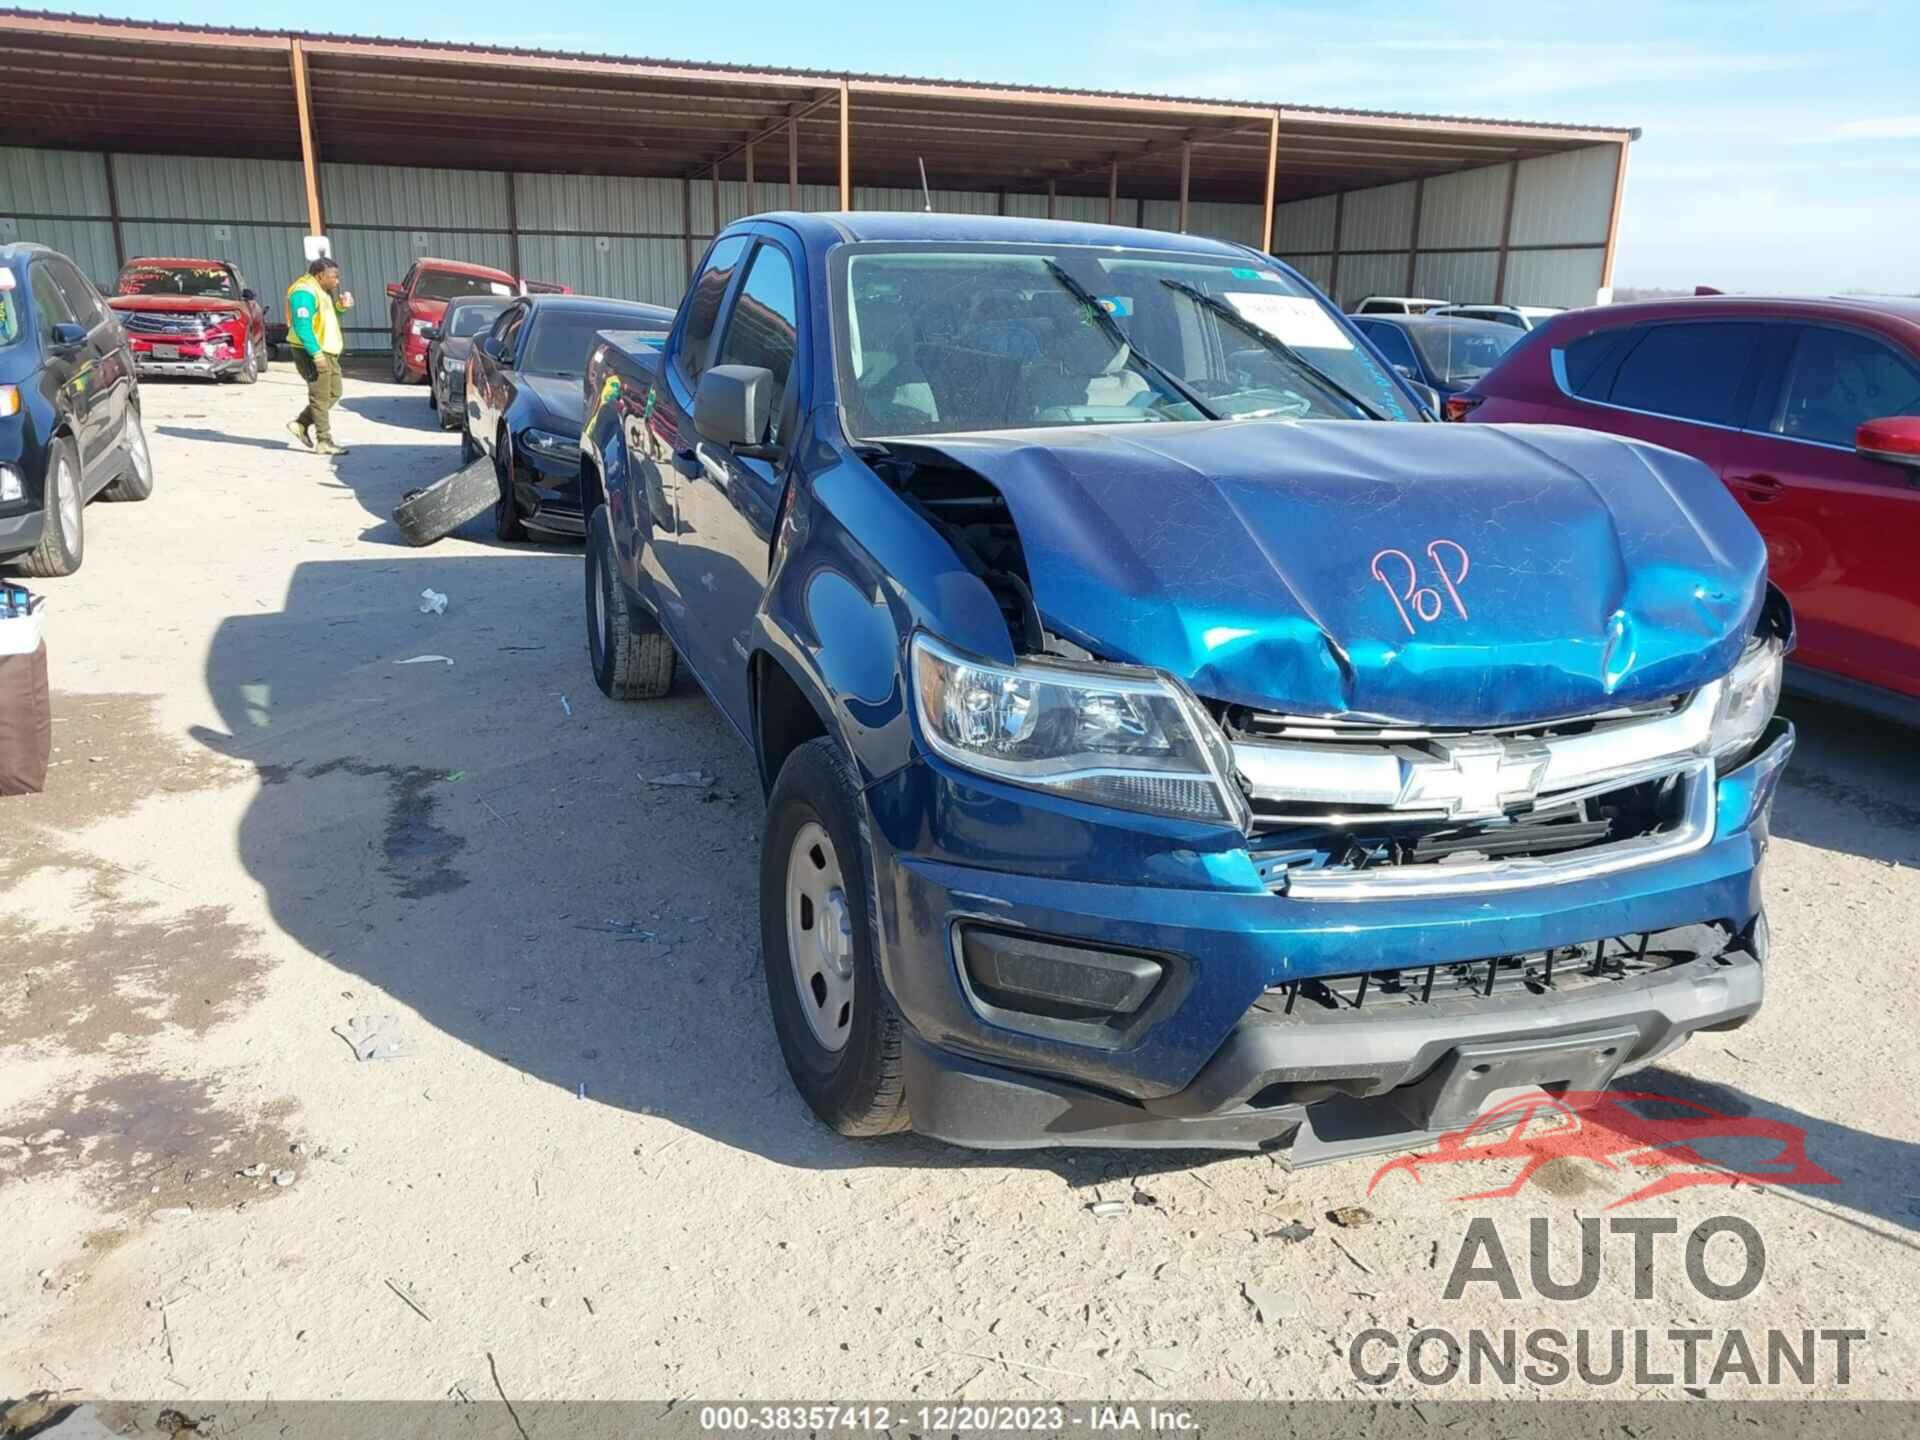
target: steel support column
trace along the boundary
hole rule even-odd
[[[801,207],[798,156],[798,119],[789,119],[787,126],[787,148],[789,208],[798,211]]]
[[[839,84],[839,180],[840,202],[842,211],[850,211],[854,208],[851,175],[850,126],[850,86],[843,79]]]
[[[1628,161],[1629,141],[1619,141],[1617,165],[1604,252],[1601,285],[1602,289],[1610,292],[1612,287],[1619,226]]]
[[[1270,254],[1273,248],[1273,232],[1275,216],[1279,127],[1279,115],[1276,111],[1270,116],[1261,238],[1259,248]]]
[[[754,214],[759,212],[755,166],[755,144],[751,141],[747,141],[744,151],[746,214]]]
[[[108,206],[111,223],[117,266],[124,266],[127,259],[122,222],[113,165],[113,155],[109,152],[102,152]]]
[[[1339,276],[1341,253],[1341,231],[1343,220],[1345,191],[1335,193],[1332,252],[1327,290],[1336,307],[1340,307],[1339,290]]]
[[[717,163],[710,168],[710,182],[712,233],[718,235],[723,227],[721,216],[721,196],[719,167]]]
[[[1180,234],[1188,233],[1190,204],[1190,180],[1193,143],[1188,140],[1181,143],[1181,162],[1177,228]]]
[[[1047,201],[1046,218],[1052,220],[1056,218],[1057,196],[1057,181],[1050,178],[1047,185]]]
[[[1494,304],[1504,304],[1511,242],[1511,235],[1517,185],[1518,161],[1509,162],[1493,299]]]
[[[1112,225],[1117,223],[1118,188],[1119,166],[1117,160],[1110,163],[1107,196],[1107,224]]]
[[[1412,211],[1412,222],[1410,231],[1404,294],[1411,296],[1415,294],[1415,281],[1424,196],[1425,177],[1415,180],[1414,200]]]
[[[682,223],[681,234],[683,254],[683,268],[690,281],[692,275],[693,261],[691,208],[691,176],[682,175]]]
[[[290,39],[288,43],[300,136],[304,184],[308,212],[309,234],[324,235],[318,175],[317,144],[313,124],[305,55],[300,39]]]

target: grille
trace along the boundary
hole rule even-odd
[[[1726,934],[1719,926],[1690,926],[1670,931],[1637,933],[1539,951],[1420,966],[1394,968],[1285,983],[1267,990],[1253,1008],[1254,1015],[1270,1020],[1308,1020],[1334,1012],[1419,1007],[1450,1001],[1484,1001],[1518,993],[1544,995],[1626,980],[1713,957],[1725,948]]]
[[[201,333],[203,325],[197,316],[167,314],[148,312],[122,312],[120,318],[123,328],[131,333],[162,335],[195,336]]]

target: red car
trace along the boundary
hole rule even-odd
[[[1446,401],[1447,418],[1480,422],[1541,422],[1603,430],[1691,454],[1715,469],[1766,540],[1771,578],[1792,601],[1799,637],[1791,683],[1798,689],[1920,725],[1920,441],[1920,300],[1867,298],[1801,299],[1713,296],[1612,306],[1566,313],[1534,331],[1471,389]]]
[[[450,299],[471,295],[510,297],[522,294],[523,285],[507,272],[488,266],[430,257],[417,259],[400,282],[388,284],[393,379],[399,383],[415,383],[426,378],[427,354],[430,343],[424,332],[439,322]]]
[[[179,374],[231,379],[251,385],[268,363],[269,350],[265,311],[237,268],[230,261],[202,258],[149,257],[130,260],[123,268],[107,301],[125,331],[140,376]]]

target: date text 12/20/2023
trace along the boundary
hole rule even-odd
[[[841,1405],[812,1403],[704,1406],[698,1411],[701,1430],[718,1434],[767,1434],[879,1433],[901,1426],[939,1432],[960,1431],[975,1434],[1061,1434],[1078,1430],[1089,1432],[1188,1433],[1197,1427],[1191,1411],[1178,1407],[1103,1403],[1082,1405],[922,1404],[849,1403]]]

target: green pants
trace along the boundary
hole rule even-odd
[[[307,385],[308,403],[295,419],[301,427],[311,427],[317,442],[331,442],[329,411],[341,397],[341,376],[338,356],[328,356],[329,366],[324,372],[319,369],[313,356],[303,349],[294,346],[292,353],[295,367]]]

